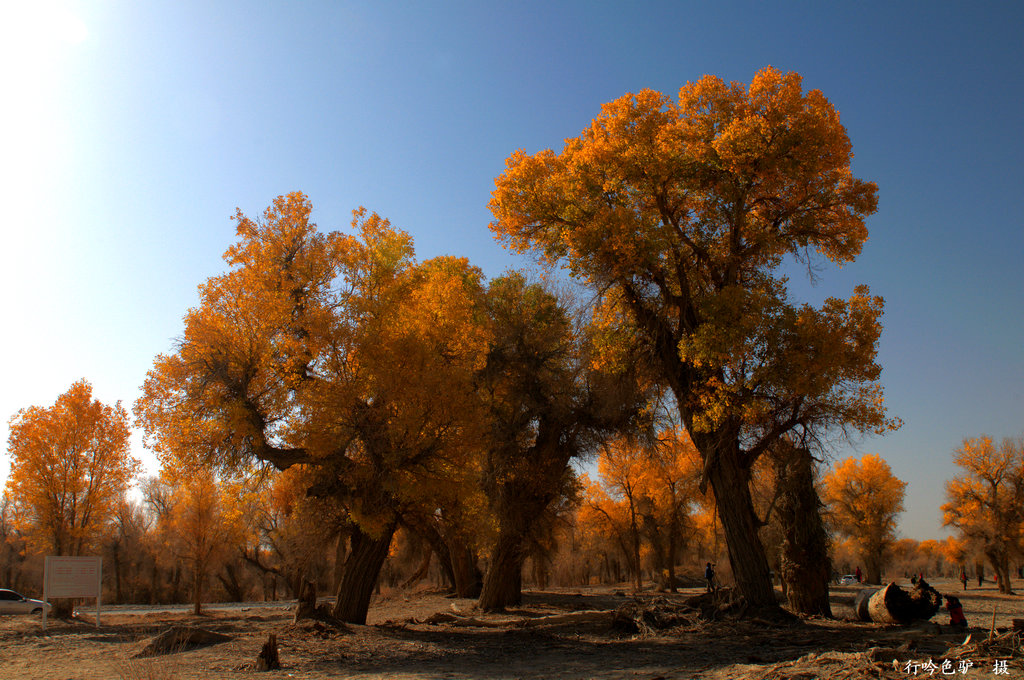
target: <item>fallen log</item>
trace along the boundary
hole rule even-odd
[[[871,597],[881,589],[878,588],[866,588],[857,592],[854,599],[853,608],[856,614],[857,620],[869,622],[872,620],[870,614],[868,606]]]
[[[905,625],[915,621],[928,620],[938,612],[942,602],[941,594],[921,579],[909,593],[893,582],[872,595],[868,601],[867,608],[871,621],[878,623],[898,624]]]
[[[491,621],[470,617],[460,616],[443,612],[432,614],[421,622],[430,625],[439,625],[443,624],[460,627],[502,628],[508,626],[508,622]],[[414,619],[412,622],[417,623]]]
[[[438,612],[424,619],[421,623],[431,625],[447,625],[459,627],[504,628],[528,628],[569,624],[598,623],[611,622],[615,612],[608,610],[585,610],[571,613],[543,616],[524,620],[502,621],[487,620],[469,616],[461,616],[444,612]],[[420,623],[412,619],[411,623]]]
[[[564,614],[544,616],[523,621],[519,626],[528,628],[540,626],[570,624],[597,623],[611,623],[615,612],[608,610],[585,610]]]

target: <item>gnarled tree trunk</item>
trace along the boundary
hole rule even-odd
[[[392,522],[384,528],[379,536],[371,536],[358,528],[354,528],[351,538],[351,550],[346,560],[344,572],[337,595],[333,615],[344,622],[364,625],[370,601],[382,567],[387,556],[396,525]]]
[[[724,531],[731,568],[740,593],[752,609],[779,609],[770,577],[770,569],[763,546],[758,535],[760,522],[753,506],[749,486],[749,470],[741,464],[740,452],[734,438],[723,445],[710,443],[711,436],[704,436],[706,448],[698,447],[704,457],[713,456],[708,469],[708,478],[714,491],[717,502],[718,515]]]
[[[466,542],[457,539],[452,541],[449,550],[452,574],[454,581],[455,593],[457,597],[471,599],[480,597],[483,586],[483,575],[479,569],[476,554]]]
[[[813,459],[809,451],[784,445],[787,450],[779,452],[776,462],[780,495],[777,510],[783,531],[783,540],[781,548],[781,574],[788,603],[794,613],[832,617],[829,598],[830,561],[828,555],[828,539],[820,514],[821,503],[814,486]]]
[[[523,545],[526,537],[520,533],[504,526],[499,532],[499,537],[485,576],[479,602],[480,608],[485,611],[500,611],[509,606],[521,604],[522,599],[521,588],[521,574],[524,557]]]

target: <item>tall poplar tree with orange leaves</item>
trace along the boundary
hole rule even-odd
[[[876,186],[851,174],[852,145],[835,109],[819,90],[803,91],[800,75],[766,68],[747,85],[709,76],[681,88],[677,101],[649,89],[609,102],[581,135],[566,140],[562,151],[514,152],[497,180],[490,205],[495,233],[517,252],[533,251],[550,264],[561,262],[602,296],[604,321],[622,331],[613,335],[627,347],[617,354],[649,364],[674,395],[681,421],[702,457],[702,487],[713,487],[737,586],[752,607],[777,607],[749,487],[751,466],[786,435],[812,443],[829,430],[847,433],[882,432],[900,423],[886,419],[876,355],[883,301],[859,285],[848,300],[829,299],[819,308],[790,302],[780,267],[788,258],[810,264],[823,257],[840,265],[855,259],[868,235],[864,220],[877,209]]]
[[[14,505],[15,524],[39,547],[58,555],[82,555],[95,548],[97,539],[111,520],[139,465],[129,452],[129,426],[127,414],[119,402],[110,407],[92,397],[92,385],[84,379],[76,382],[49,407],[32,406],[21,410],[12,418],[8,446],[12,464],[6,492]]]
[[[200,286],[200,304],[186,315],[184,332],[175,352],[157,357],[134,410],[149,442],[170,467],[209,466],[231,469],[259,463],[285,469],[298,464],[310,466],[314,480],[308,492],[342,502],[351,520],[350,545],[334,610],[335,616],[354,623],[364,623],[370,597],[402,514],[418,506],[436,507],[475,467],[472,459],[481,450],[474,377],[483,364],[488,337],[485,325],[478,322],[482,274],[463,259],[443,257],[417,263],[411,237],[377,215],[356,211],[351,234],[321,232],[310,219],[312,205],[302,193],[278,197],[258,220],[237,213],[238,241],[224,255],[232,269]]]
[[[959,530],[964,544],[974,547],[988,560],[998,578],[1000,592],[1012,594],[1010,563],[1012,558],[1024,555],[1024,440],[1007,438],[998,443],[986,436],[966,440],[954,455],[954,461],[964,472],[946,483],[947,502],[942,507],[944,526],[952,526]]]
[[[868,454],[859,459],[851,457],[837,464],[833,470],[823,478],[823,497],[831,523],[839,532],[851,539],[865,565],[865,578],[867,583],[880,584],[888,552],[895,541],[897,516],[903,511],[906,483],[895,476],[887,462],[876,454]]]

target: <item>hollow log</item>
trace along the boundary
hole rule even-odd
[[[870,596],[867,607],[871,620],[877,623],[906,624],[922,620],[928,620],[938,612],[942,602],[941,595],[922,579],[915,586],[909,594],[894,582]]]
[[[876,588],[866,588],[857,592],[854,599],[853,607],[856,613],[858,620],[869,622],[872,620],[870,614],[868,606],[870,599],[880,589]]]

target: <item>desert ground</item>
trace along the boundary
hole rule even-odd
[[[1024,677],[1020,638],[1009,631],[1013,618],[1024,618],[1024,597],[1000,595],[992,585],[963,592],[958,582],[938,580],[934,587],[961,597],[970,630],[951,629],[944,609],[928,625],[886,626],[854,621],[851,606],[857,586],[832,588],[833,620],[813,618],[781,625],[755,619],[709,620],[681,605],[703,589],[685,589],[676,594],[645,592],[638,595],[612,588],[526,592],[522,606],[501,614],[482,614],[471,600],[452,599],[431,590],[385,592],[372,603],[367,626],[336,626],[315,621],[292,622],[293,609],[252,604],[229,609],[211,605],[201,617],[180,611],[140,613],[104,612],[97,628],[87,606],[75,621],[51,620],[43,633],[38,616],[0,616],[0,680],[25,678],[53,680],[153,680],[279,678],[431,679],[436,678],[592,678],[599,679],[744,678],[760,680],[791,678],[903,678],[916,676]],[[155,636],[173,626],[192,626],[230,636],[226,642],[144,658],[135,658]],[[613,611],[631,603],[653,611],[675,611],[669,626],[628,630],[612,625]],[[258,672],[255,658],[271,633],[277,636],[282,669]],[[1006,674],[992,672],[1005,666]]]

